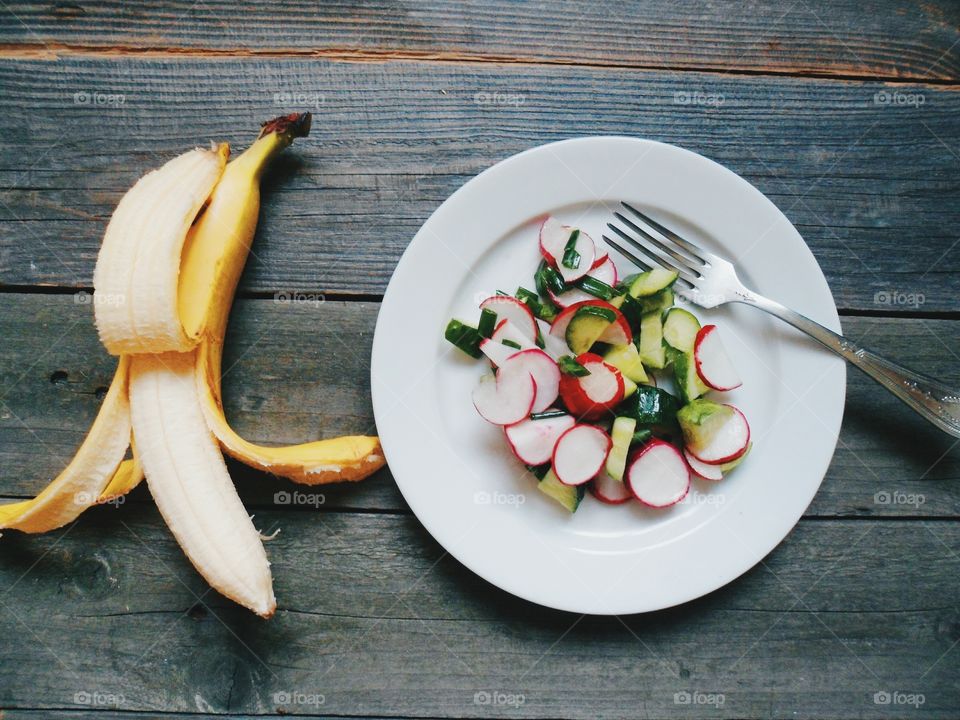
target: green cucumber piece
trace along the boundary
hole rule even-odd
[[[639,385],[633,381],[629,378],[622,376],[623,381],[624,385],[624,399],[628,398],[636,392]]]
[[[605,362],[619,369],[624,378],[637,383],[647,382],[648,378],[643,366],[638,349],[632,342],[628,344],[611,346],[604,356]]]
[[[629,294],[635,298],[652,296],[673,285],[678,276],[677,272],[667,270],[663,268],[656,268],[630,277],[624,282],[629,282]]]
[[[741,463],[749,453],[752,448],[752,441],[750,441],[744,453],[739,457],[731,461],[720,466],[720,471],[724,477]]]
[[[693,314],[683,308],[673,307],[666,312],[663,322],[663,337],[665,342],[675,349],[684,352],[693,352],[696,337],[701,328],[699,321]]]
[[[630,397],[624,400],[616,409],[617,415],[635,419],[638,426],[668,426],[675,423],[677,412],[680,408],[680,401],[674,396],[659,388],[647,385],[638,385],[636,392]]]
[[[736,411],[731,407],[703,399],[697,399],[687,404],[677,412],[677,417],[684,439],[684,444],[694,452],[707,446],[719,430],[733,415]]]
[[[556,501],[572,514],[577,510],[584,496],[586,486],[570,486],[562,484],[551,468],[538,483],[537,488],[546,495]]]
[[[673,362],[674,376],[677,389],[684,404],[689,403],[705,394],[709,389],[700,378],[697,372],[693,352],[676,353]]]
[[[479,345],[483,338],[476,328],[465,324],[460,321],[455,319],[451,319],[446,327],[444,335],[445,339],[467,354],[475,358],[480,358],[482,355]]]
[[[650,312],[662,312],[673,306],[674,302],[674,294],[672,289],[668,288],[653,295],[634,299],[638,304],[643,314]]]
[[[576,356],[588,351],[604,332],[616,319],[615,311],[605,307],[587,305],[577,310],[567,327],[565,333],[565,341]]]
[[[640,324],[640,337],[638,347],[640,360],[645,366],[657,369],[663,369],[666,365],[666,355],[663,345],[663,326],[660,312],[652,312],[642,316]]]
[[[606,461],[606,472],[611,478],[622,482],[629,450],[637,424],[636,419],[631,417],[618,417],[614,420],[611,432],[612,446]]]

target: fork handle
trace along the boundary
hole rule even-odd
[[[889,360],[839,335],[801,314],[765,297],[752,293],[746,293],[737,298],[740,302],[757,307],[783,320],[804,332],[860,369],[941,430],[955,437],[960,437],[960,394],[934,378],[913,371]]]

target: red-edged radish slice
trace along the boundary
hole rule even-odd
[[[580,419],[599,419],[623,400],[625,389],[622,375],[618,369],[607,363],[598,355],[591,353],[583,353],[575,359],[588,370],[590,374],[580,377],[562,374],[559,388],[561,397],[568,410]]]
[[[604,471],[594,478],[590,487],[592,493],[597,499],[606,504],[617,505],[622,504],[630,500],[633,496],[629,488],[622,482],[618,481],[611,477]]]
[[[684,456],[691,470],[699,477],[705,480],[716,481],[723,479],[723,475],[719,465],[713,465],[702,462],[685,449]]]
[[[735,460],[745,452],[749,446],[751,433],[749,425],[743,413],[737,407],[730,405],[724,406],[734,411],[720,424],[715,429],[711,428],[711,436],[699,447],[688,447],[689,452],[697,459],[704,463],[714,465],[721,465]]]
[[[518,352],[516,348],[503,344],[499,341],[487,338],[482,340],[479,344],[479,348],[494,366],[498,367]]]
[[[535,317],[527,305],[514,297],[499,295],[495,295],[484,300],[479,307],[483,309],[489,309],[497,314],[497,323],[508,320],[532,342],[537,338],[537,326]]]
[[[704,325],[697,334],[694,345],[694,357],[697,373],[702,381],[711,388],[722,391],[734,390],[742,385],[741,379],[728,355],[716,325]]]
[[[484,419],[496,425],[509,425],[521,421],[530,414],[536,395],[536,383],[522,363],[511,366],[508,360],[496,375],[484,374],[472,394],[473,405]]]
[[[551,334],[565,341],[566,331],[575,314],[580,308],[588,305],[605,308],[613,311],[615,320],[598,340],[612,344],[626,344],[633,341],[633,336],[628,321],[618,309],[606,302],[598,299],[593,299],[586,301],[575,303],[563,309],[556,317],[550,327]]]
[[[598,299],[593,295],[576,287],[559,294],[550,292],[550,296],[554,303],[563,309],[573,304]],[[596,262],[587,275],[613,287],[618,283],[618,275],[613,261],[608,258],[597,266]]]
[[[552,464],[554,472],[561,483],[568,485],[582,485],[596,476],[602,467],[612,444],[610,437],[600,429],[592,425],[580,424],[569,429],[560,436],[553,451]]]
[[[501,343],[505,340],[516,344],[519,350],[535,349],[537,347],[533,339],[529,337],[518,329],[509,319],[505,319],[498,322],[490,339]]]
[[[593,265],[594,269],[603,264],[609,257],[607,248],[605,244],[595,244],[595,257]]]
[[[536,385],[536,395],[531,412],[538,413],[547,410],[558,398],[561,373],[557,364],[549,355],[539,348],[535,348],[513,353],[502,367],[519,364],[534,378]]]
[[[628,467],[625,482],[636,499],[646,505],[656,508],[664,508],[678,503],[687,495],[690,485],[690,472],[687,464],[677,449],[672,445],[659,439],[653,439],[646,444],[634,457]]]
[[[550,324],[538,318],[537,322],[544,345],[544,350],[550,357],[556,361],[561,357],[570,354],[570,350],[564,338],[555,336],[550,333]]]
[[[557,270],[566,282],[570,283],[586,275],[591,270],[595,257],[595,244],[588,234],[580,231],[574,243],[574,249],[579,256],[576,267],[569,268],[562,262],[563,250],[557,258]],[[568,240],[574,231],[572,228],[568,234]]]
[[[554,448],[560,436],[575,425],[575,421],[572,416],[565,414],[556,416],[538,419],[528,418],[517,423],[504,428],[507,441],[515,455],[523,462],[529,465],[540,465],[551,461]]]
[[[548,216],[541,225],[539,232],[539,246],[541,254],[550,264],[556,266],[559,262],[571,233],[571,229],[563,225],[554,217]]]

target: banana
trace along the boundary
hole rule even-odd
[[[131,357],[130,403],[134,437],[150,491],[167,525],[194,566],[216,590],[263,617],[271,617],[276,607],[268,561],[260,537],[236,492],[215,438],[207,426],[200,405],[195,378],[196,352],[184,353],[142,354]]]
[[[260,136],[247,150],[228,164],[203,214],[189,231],[182,258],[179,291],[180,317],[187,335],[200,337],[197,371],[197,381],[204,413],[210,427],[227,453],[247,465],[306,484],[361,480],[382,467],[385,462],[377,437],[349,436],[283,447],[269,447],[254,444],[239,436],[226,421],[221,400],[221,362],[223,343],[233,296],[253,240],[258,218],[260,199],[259,183],[264,168],[271,158],[297,138],[309,132],[310,116],[293,114],[265,124]]]
[[[146,352],[187,351],[197,343],[183,329],[178,313],[177,292],[181,250],[191,224],[207,200],[224,169],[229,148],[225,143],[212,150],[197,149],[183,154],[140,179],[122,198],[106,230],[94,273],[95,317],[101,340],[111,354]]]
[[[31,533],[43,532],[59,528],[78,517],[88,507],[111,497],[104,491],[115,482],[117,488],[131,489],[131,468],[121,465],[130,440],[131,426],[127,387],[129,360],[122,358],[96,418],[76,454],[61,474],[33,499],[0,506],[0,528],[15,529]]]

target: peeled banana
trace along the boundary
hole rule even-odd
[[[259,212],[261,174],[270,159],[294,140],[309,133],[310,114],[282,116],[265,124],[253,146],[229,163],[227,144],[189,151],[140,179],[120,201],[107,228],[94,274],[96,324],[107,351],[120,356],[117,372],[89,434],[68,467],[33,500],[0,506],[0,527],[38,533],[64,525],[90,505],[125,494],[146,475],[148,486],[168,526],[194,566],[216,590],[266,618],[276,607],[268,561],[260,537],[234,489],[220,449],[257,468],[309,484],[362,479],[385,464],[377,437],[349,436],[284,447],[265,447],[246,441],[234,432],[224,416],[220,395],[220,370],[223,342],[234,292],[252,243]],[[122,460],[129,444],[134,458]]]

